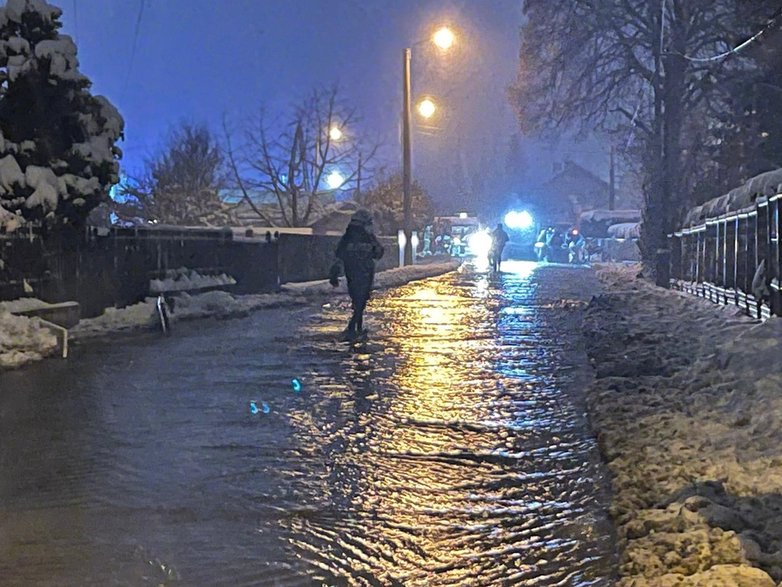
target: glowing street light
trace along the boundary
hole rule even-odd
[[[417,106],[418,113],[424,118],[428,119],[432,117],[437,111],[437,106],[431,98],[424,98]]]
[[[455,42],[455,35],[448,27],[444,26],[435,32],[432,38],[433,43],[442,50],[447,50],[451,48]]]
[[[329,136],[332,141],[341,141],[344,137],[344,133],[340,128],[336,126],[332,126],[329,131]]]
[[[411,62],[412,58],[412,48],[408,47],[403,50],[402,127],[401,140],[402,146],[403,212],[403,228],[405,239],[403,256],[404,264],[409,265],[413,264],[412,238],[412,155],[411,138],[412,116]],[[450,49],[455,42],[455,34],[447,27],[442,27],[433,34],[431,41],[439,48],[444,51]],[[429,118],[435,114],[436,106],[432,100],[425,100],[418,105],[418,113],[425,118]]]
[[[329,189],[335,190],[340,188],[344,184],[345,180],[341,173],[337,171],[333,171],[327,176],[326,181]]]

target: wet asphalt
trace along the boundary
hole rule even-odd
[[[498,276],[473,268],[379,293],[369,305],[367,340],[354,346],[336,341],[349,313],[346,300],[336,298],[328,305],[261,311],[242,319],[179,324],[170,338],[151,333],[80,345],[68,361],[53,360],[0,375],[0,585],[189,585],[199,586],[300,585],[466,585],[578,586],[614,584],[615,540],[607,513],[610,496],[606,474],[585,414],[583,394],[590,376],[576,319],[568,309],[587,302],[598,286],[590,269],[507,262]]]

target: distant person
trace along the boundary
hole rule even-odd
[[[538,235],[534,247],[539,262],[548,261],[548,245],[550,238],[550,234],[553,234],[554,229],[551,225],[549,227],[542,229]]]
[[[585,239],[575,227],[569,232],[568,236],[567,245],[569,253],[569,262],[572,264],[580,264],[584,262],[584,251],[586,243]]]
[[[384,250],[373,232],[373,217],[366,209],[357,211],[352,217],[348,226],[336,249],[337,262],[331,267],[330,284],[336,288],[339,284],[339,276],[341,269],[344,271],[352,304],[353,313],[348,325],[342,335],[342,340],[350,341],[363,334],[363,315],[372,291],[375,272],[375,263],[384,255]]]
[[[508,234],[503,230],[503,226],[500,222],[491,234],[492,242],[489,255],[489,260],[493,271],[499,271],[501,263],[502,255],[504,249],[509,239]]]
[[[547,232],[547,239],[546,243],[547,247],[547,260],[550,262],[559,262],[563,257],[564,239],[559,229],[555,227],[551,227]]]

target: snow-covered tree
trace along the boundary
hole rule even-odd
[[[167,224],[195,226],[222,226],[230,223],[229,207],[221,201],[219,193],[224,184],[223,155],[214,136],[206,126],[183,123],[172,132],[164,149],[159,155],[146,161],[146,168],[143,178],[129,180],[121,185],[120,192],[126,201],[124,209],[132,208],[134,216]]]
[[[59,223],[82,223],[94,207],[107,200],[110,187],[118,181],[120,150],[115,144],[123,135],[124,122],[117,110],[107,99],[90,93],[91,81],[79,71],[76,46],[69,36],[60,34],[62,11],[44,0],[8,0],[0,10],[0,217],[39,221],[50,227]]]

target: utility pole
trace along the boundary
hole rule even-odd
[[[405,48],[403,54],[403,98],[402,121],[402,151],[403,173],[403,228],[405,237],[404,254],[404,265],[412,265],[413,261],[412,248],[412,215],[411,211],[412,203],[411,182],[412,166],[411,145],[411,128],[412,124],[411,103],[411,48]]]
[[[615,210],[615,201],[616,197],[615,188],[615,147],[612,145],[610,149],[610,160],[609,183],[609,210]]]
[[[361,200],[361,190],[362,168],[362,157],[363,153],[359,152],[358,163],[357,176],[356,191],[355,189],[356,194],[354,198],[355,201],[360,202]]]

